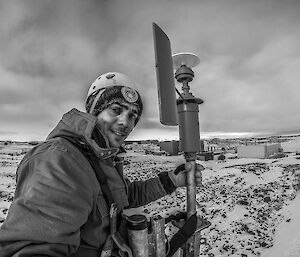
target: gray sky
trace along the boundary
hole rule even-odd
[[[85,97],[90,84],[100,74],[110,71],[119,71],[127,74],[136,80],[140,87],[144,101],[145,111],[141,120],[130,139],[147,138],[178,138],[177,127],[162,126],[159,122],[152,30],[152,22],[156,22],[168,35],[171,41],[172,53],[183,52],[192,52],[200,57],[201,63],[194,70],[195,78],[191,85],[191,90],[195,96],[202,98],[205,102],[200,108],[200,127],[202,136],[231,133],[258,133],[300,130],[300,42],[300,1],[296,0],[162,0],[87,0],[83,1],[77,0],[28,0],[24,1],[0,0],[0,139],[25,140],[43,140],[60,119],[63,113],[74,107],[83,110]]]

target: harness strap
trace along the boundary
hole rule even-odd
[[[197,219],[196,212],[195,214],[191,216],[179,230],[172,238],[169,243],[169,250],[167,253],[167,257],[172,257],[181,246],[193,235],[196,230],[197,226]]]
[[[67,136],[60,136],[60,137],[65,139],[74,145],[87,159],[95,172],[95,174],[103,192],[104,197],[108,206],[111,206],[114,202],[111,191],[108,186],[107,180],[108,180],[106,175],[103,171],[98,163],[98,159],[97,158],[90,147],[86,144],[81,142],[76,138],[71,137]]]

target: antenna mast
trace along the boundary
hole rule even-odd
[[[171,50],[169,38],[155,23],[153,23],[156,63],[156,70],[158,82],[158,86],[161,122],[163,125],[179,126],[180,149],[184,154],[186,162],[191,168],[187,174],[187,220],[195,214],[197,217],[197,227],[196,231],[193,235],[182,248],[184,257],[198,257],[200,253],[201,225],[198,228],[198,221],[203,222],[202,218],[197,216],[196,207],[196,184],[195,180],[196,162],[197,153],[201,151],[200,146],[199,111],[199,105],[203,103],[203,100],[194,96],[190,91],[189,83],[194,79],[194,73],[192,68],[197,66],[201,61],[195,54],[189,53],[180,53],[170,56]],[[182,92],[176,89],[175,84],[173,87],[174,79],[174,73],[169,70],[175,70],[175,79],[182,84]],[[174,105],[171,99],[177,90],[179,97]]]

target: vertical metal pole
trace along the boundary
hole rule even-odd
[[[186,206],[187,210],[187,218],[189,218],[196,213],[196,184],[195,180],[196,162],[196,156],[200,149],[200,141],[199,120],[198,115],[199,109],[198,104],[204,102],[200,99],[195,98],[187,91],[181,95],[185,98],[177,100],[178,116],[179,124],[180,144],[181,152],[182,150],[185,154],[186,163],[190,165],[191,167],[190,171],[187,172],[187,184],[186,188],[187,196],[187,202]],[[183,248],[183,257],[192,257],[197,256],[194,254],[199,254],[200,249],[194,248],[201,246],[196,242],[202,235],[193,235],[187,242]]]
[[[187,171],[187,208],[187,218],[189,218],[196,213],[196,191],[195,172],[195,166],[196,164],[195,160],[186,159],[187,163],[188,163],[191,165],[191,169],[188,173]]]
[[[186,158],[187,163],[191,164],[191,169],[187,174],[187,218],[189,218],[196,213],[196,193],[195,172],[195,167],[196,163],[195,160],[190,160]],[[184,257],[194,257],[195,247],[195,235],[193,235],[187,242],[184,251]]]

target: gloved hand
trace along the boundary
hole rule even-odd
[[[177,167],[174,171],[170,171],[168,174],[171,180],[176,187],[181,187],[186,186],[187,182],[186,181],[186,176],[187,172],[191,170],[191,166],[193,166],[189,163],[185,163],[187,164],[182,164]],[[202,165],[198,164],[196,164],[195,169],[195,178],[196,186],[202,186],[202,175],[201,171],[205,169]]]

